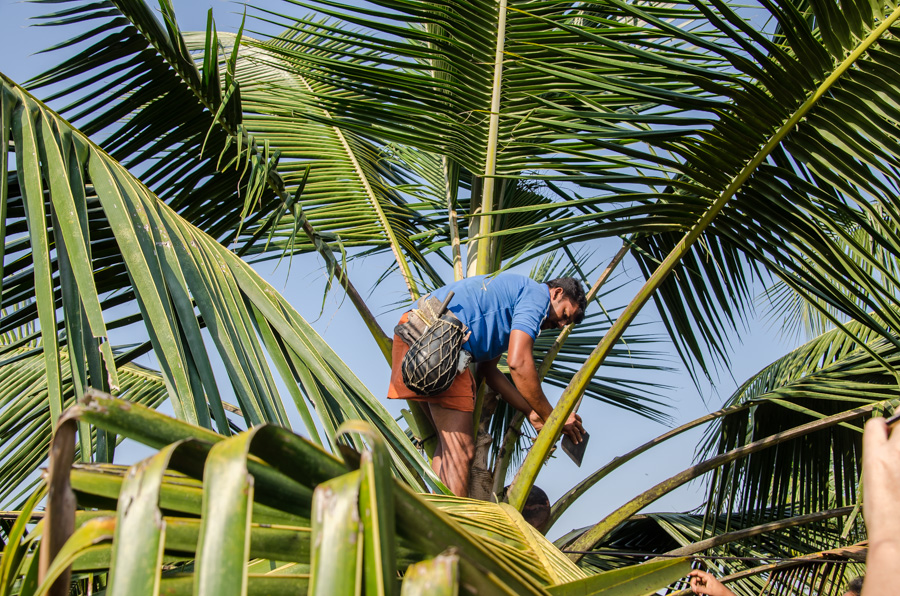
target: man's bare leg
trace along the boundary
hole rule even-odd
[[[441,468],[442,456],[442,449],[440,440],[438,438],[437,432],[437,428],[428,403],[421,403],[422,411],[427,418],[431,426],[435,431],[434,437],[438,439],[431,458],[431,466],[434,472],[438,475]]]
[[[474,455],[473,425],[471,412],[465,412],[444,408],[434,403],[428,403],[430,413],[435,426],[439,443],[432,460],[432,467],[447,487],[457,496],[468,496],[468,485],[470,468]]]

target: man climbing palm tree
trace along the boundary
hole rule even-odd
[[[543,392],[533,356],[534,341],[542,329],[565,327],[568,323],[579,323],[584,317],[586,298],[580,282],[572,278],[559,278],[543,284],[521,275],[502,273],[495,276],[474,276],[436,290],[430,297],[440,302],[453,292],[448,308],[468,329],[471,334],[462,346],[477,364],[478,375],[508,403],[526,415],[533,426],[540,431],[553,409]],[[467,496],[470,467],[474,456],[473,421],[476,382],[468,368],[456,376],[448,389],[430,397],[420,395],[403,384],[401,363],[410,345],[395,333],[392,355],[392,375],[387,397],[424,402],[424,409],[436,429],[438,441],[432,460],[432,467],[444,483],[458,496]],[[580,416],[572,413],[562,430],[576,444],[582,441],[583,428]],[[506,357],[513,383],[496,367],[502,352],[509,352]],[[409,311],[401,317],[400,325],[405,324],[410,316]]]

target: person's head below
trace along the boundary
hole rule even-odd
[[[586,296],[581,282],[571,277],[564,277],[554,279],[546,283],[550,289],[551,302],[548,314],[541,327],[545,329],[556,328],[562,328],[571,323],[579,324],[583,319],[586,307]]]
[[[860,596],[862,592],[864,576],[853,578],[847,585],[846,590],[842,596]]]
[[[542,533],[545,532],[549,523],[551,511],[551,505],[547,494],[539,486],[533,486],[523,506],[521,513],[526,522]],[[503,495],[506,495],[510,487],[506,486]]]

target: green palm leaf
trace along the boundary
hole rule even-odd
[[[896,348],[877,334],[857,323],[848,325],[849,335],[839,330],[826,333],[768,366],[746,382],[727,400],[726,405],[749,404],[749,408],[723,418],[710,427],[699,455],[706,457],[771,436],[802,423],[847,411],[865,405],[882,402],[896,405],[895,378],[878,360],[885,360],[891,367],[897,361]],[[858,501],[857,486],[861,469],[861,426],[849,423],[799,437],[791,441],[728,465],[711,481],[708,516],[731,510],[733,522],[748,525],[759,523],[767,508],[792,507],[796,515],[853,505]]]
[[[509,506],[449,497],[419,497],[390,477],[387,450],[374,430],[363,424],[347,425],[341,433],[362,433],[372,440],[370,452],[344,454],[361,462],[357,471],[284,429],[266,425],[227,438],[95,392],[78,406],[68,410],[56,432],[51,493],[68,493],[69,499],[51,500],[44,518],[23,546],[44,551],[39,581],[22,594],[41,594],[55,579],[87,573],[108,574],[110,588],[129,592],[162,590],[203,594],[292,593],[306,589],[312,594],[358,593],[395,594],[399,575],[413,563],[416,577],[425,559],[450,557],[463,594],[612,594],[635,596],[660,587],[685,574],[689,567],[685,558],[588,577]],[[162,449],[159,453],[131,467],[72,465],[69,441],[74,442],[76,417]],[[70,517],[75,522],[65,531],[51,530],[51,520]],[[91,505],[92,511],[76,510],[76,505]],[[144,550],[132,549],[135,540],[140,541]],[[51,533],[63,539],[54,547]],[[214,573],[227,565],[228,574]],[[14,573],[7,586],[20,578]]]
[[[241,252],[275,254],[279,251],[317,248],[296,234],[306,220],[284,204],[304,183],[302,205],[324,238],[342,238],[346,246],[375,246],[392,249],[402,268],[410,257],[428,276],[438,276],[409,239],[416,236],[418,217],[391,188],[400,180],[383,162],[378,148],[358,137],[307,120],[297,112],[297,101],[285,109],[268,87],[271,80],[286,77],[263,50],[243,50],[242,35],[218,34],[211,20],[206,34],[180,34],[170,6],[163,1],[164,27],[143,2],[116,2],[117,13],[90,6],[72,8],[52,24],[76,23],[90,16],[106,22],[80,37],[96,42],[91,48],[32,81],[37,86],[67,83],[71,78],[88,76],[107,85],[85,92],[81,83],[52,95],[52,99],[68,98],[72,102],[65,112],[89,134],[102,134],[111,154],[130,167],[148,171],[145,183],[182,215],[224,243],[236,242]],[[315,52],[339,52],[341,43],[318,47]],[[295,92],[309,93],[302,78],[296,79]],[[408,274],[411,291],[415,291],[414,279]],[[267,235],[270,242],[257,241]]]
[[[27,215],[32,270],[45,276],[41,283],[33,284],[31,301],[36,302],[42,330],[41,352],[45,371],[50,420],[55,420],[54,405],[63,406],[67,382],[75,385],[75,395],[99,374],[113,388],[121,387],[116,360],[108,356],[101,363],[97,357],[97,339],[108,335],[104,318],[118,302],[104,297],[118,298],[94,278],[103,279],[105,254],[85,253],[86,239],[77,232],[93,229],[90,218],[103,222],[99,235],[108,251],[116,251],[126,266],[116,279],[129,281],[123,294],[140,317],[125,320],[142,322],[160,369],[171,402],[178,417],[210,428],[213,418],[220,432],[230,434],[223,407],[220,386],[201,334],[201,325],[208,331],[248,426],[268,422],[291,426],[267,361],[271,357],[310,436],[319,437],[311,407],[316,410],[331,448],[336,448],[336,428],[347,419],[370,420],[388,439],[394,470],[409,482],[422,487],[423,478],[440,488],[432,471],[380,403],[317,334],[276,291],[234,254],[176,214],[120,165],[37,101],[4,77],[2,90],[4,126],[9,128],[19,168],[11,176],[11,201],[10,218],[18,224]],[[68,353],[82,353],[83,359],[63,368],[55,320],[57,305],[67,314],[63,322]],[[26,283],[4,284],[5,293],[27,291]],[[80,258],[54,260],[53,254],[73,253],[80,247]],[[51,228],[35,212],[57,215]],[[76,326],[83,316],[91,325],[89,334]],[[61,269],[59,277],[50,275],[55,266]],[[72,285],[60,287],[62,280],[70,280]],[[107,340],[101,344],[111,356]],[[41,137],[31,132],[41,126]],[[0,158],[7,159],[5,145]],[[48,186],[49,201],[42,190]]]
[[[723,520],[723,533],[773,521],[773,515],[810,516],[809,523],[817,522],[816,513],[855,506],[861,461],[861,420],[876,411],[897,406],[895,378],[879,361],[897,362],[897,348],[877,333],[858,323],[847,332],[835,331],[827,333],[770,365],[745,383],[725,405],[731,407],[705,419],[713,421],[700,462],[627,503],[575,539],[574,550],[584,550],[608,536],[620,523],[669,490],[712,470],[705,518],[707,525],[698,536],[705,539],[718,533],[711,520]],[[796,544],[791,547],[804,555],[823,546],[812,530],[808,545]],[[859,520],[855,515],[848,518],[847,527],[852,530]],[[869,345],[861,345],[855,334],[869,338]]]

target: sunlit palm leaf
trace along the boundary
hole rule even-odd
[[[106,22],[78,39],[87,39],[95,45],[67,61],[65,66],[35,78],[34,85],[64,84],[76,77],[88,76],[106,85],[86,89],[81,82],[52,96],[71,100],[66,115],[90,134],[101,133],[111,154],[128,166],[147,173],[145,183],[182,215],[224,243],[236,242],[241,251],[277,255],[284,250],[311,250],[309,240],[298,232],[296,220],[283,204],[285,197],[293,197],[310,166],[305,202],[315,214],[311,221],[327,239],[339,233],[348,246],[374,246],[395,248],[399,259],[413,258],[430,275],[436,275],[408,239],[418,231],[415,215],[391,189],[398,177],[382,164],[378,149],[358,138],[309,121],[289,109],[287,116],[266,104],[273,98],[266,84],[285,75],[261,65],[259,51],[232,51],[237,37],[210,29],[204,34],[182,34],[168,12],[163,26],[142,1],[122,1],[101,10],[92,5],[72,8],[51,24],[77,23],[89,16]],[[259,242],[260,235],[274,236],[275,242]]]
[[[162,562],[197,560],[178,571],[193,573],[194,593],[203,593],[205,569],[213,562],[230,566],[230,587],[219,593],[241,593],[240,584],[262,580],[254,571],[267,572],[266,564],[256,564],[255,557],[282,562],[275,575],[310,581],[310,593],[333,594],[326,584],[355,584],[361,576],[348,570],[364,564],[363,580],[368,583],[375,551],[357,546],[363,540],[383,538],[380,548],[399,553],[399,568],[454,546],[467,593],[546,594],[545,589],[585,579],[585,575],[507,506],[464,499],[430,497],[428,503],[390,479],[384,446],[368,426],[352,425],[341,432],[364,432],[373,442],[373,453],[363,452],[360,471],[351,470],[313,445],[281,429],[263,426],[227,439],[139,407],[128,412],[127,405],[95,394],[69,414],[154,446],[177,437],[158,454],[131,469],[120,466],[62,468],[69,478],[78,501],[101,509],[77,515],[75,533],[60,553],[75,549],[75,571],[112,572],[111,580],[133,587],[144,577],[150,584],[161,575],[163,583],[179,578],[159,568]],[[397,532],[367,514],[383,509],[385,499],[394,500],[396,513],[386,519]],[[94,539],[97,548],[85,549],[84,536],[95,524],[110,524],[103,538]],[[144,557],[134,557],[129,542],[136,539],[146,548]],[[391,559],[386,581],[394,583],[398,569]],[[234,527],[214,542],[209,539],[231,523]],[[61,428],[57,435],[74,438],[74,430]],[[65,513],[51,504],[48,518]],[[382,593],[394,593],[392,584]]]
[[[406,174],[389,161],[380,148],[356,135],[310,119],[310,115],[322,117],[322,110],[309,106],[308,96],[322,86],[317,81],[291,71],[288,64],[279,58],[281,48],[296,48],[314,55],[327,57],[341,54],[347,44],[338,37],[324,40],[309,36],[287,34],[277,40],[264,45],[244,37],[234,66],[235,78],[241,86],[244,125],[251,136],[280,154],[278,169],[289,191],[304,177],[306,168],[310,168],[299,204],[315,228],[324,233],[338,235],[345,246],[377,246],[393,250],[400,267],[406,267],[407,258],[426,271],[432,284],[441,278],[422,257],[416,237],[423,229],[424,220],[418,215],[415,205],[408,205],[393,187],[405,181]],[[282,247],[293,233],[295,226],[288,215],[275,226],[273,243],[266,248]],[[185,35],[188,48],[199,51],[205,46],[202,34],[194,33]],[[219,40],[227,55],[233,52],[237,38],[230,34],[219,34]],[[251,250],[255,252],[265,248],[260,245]]]

